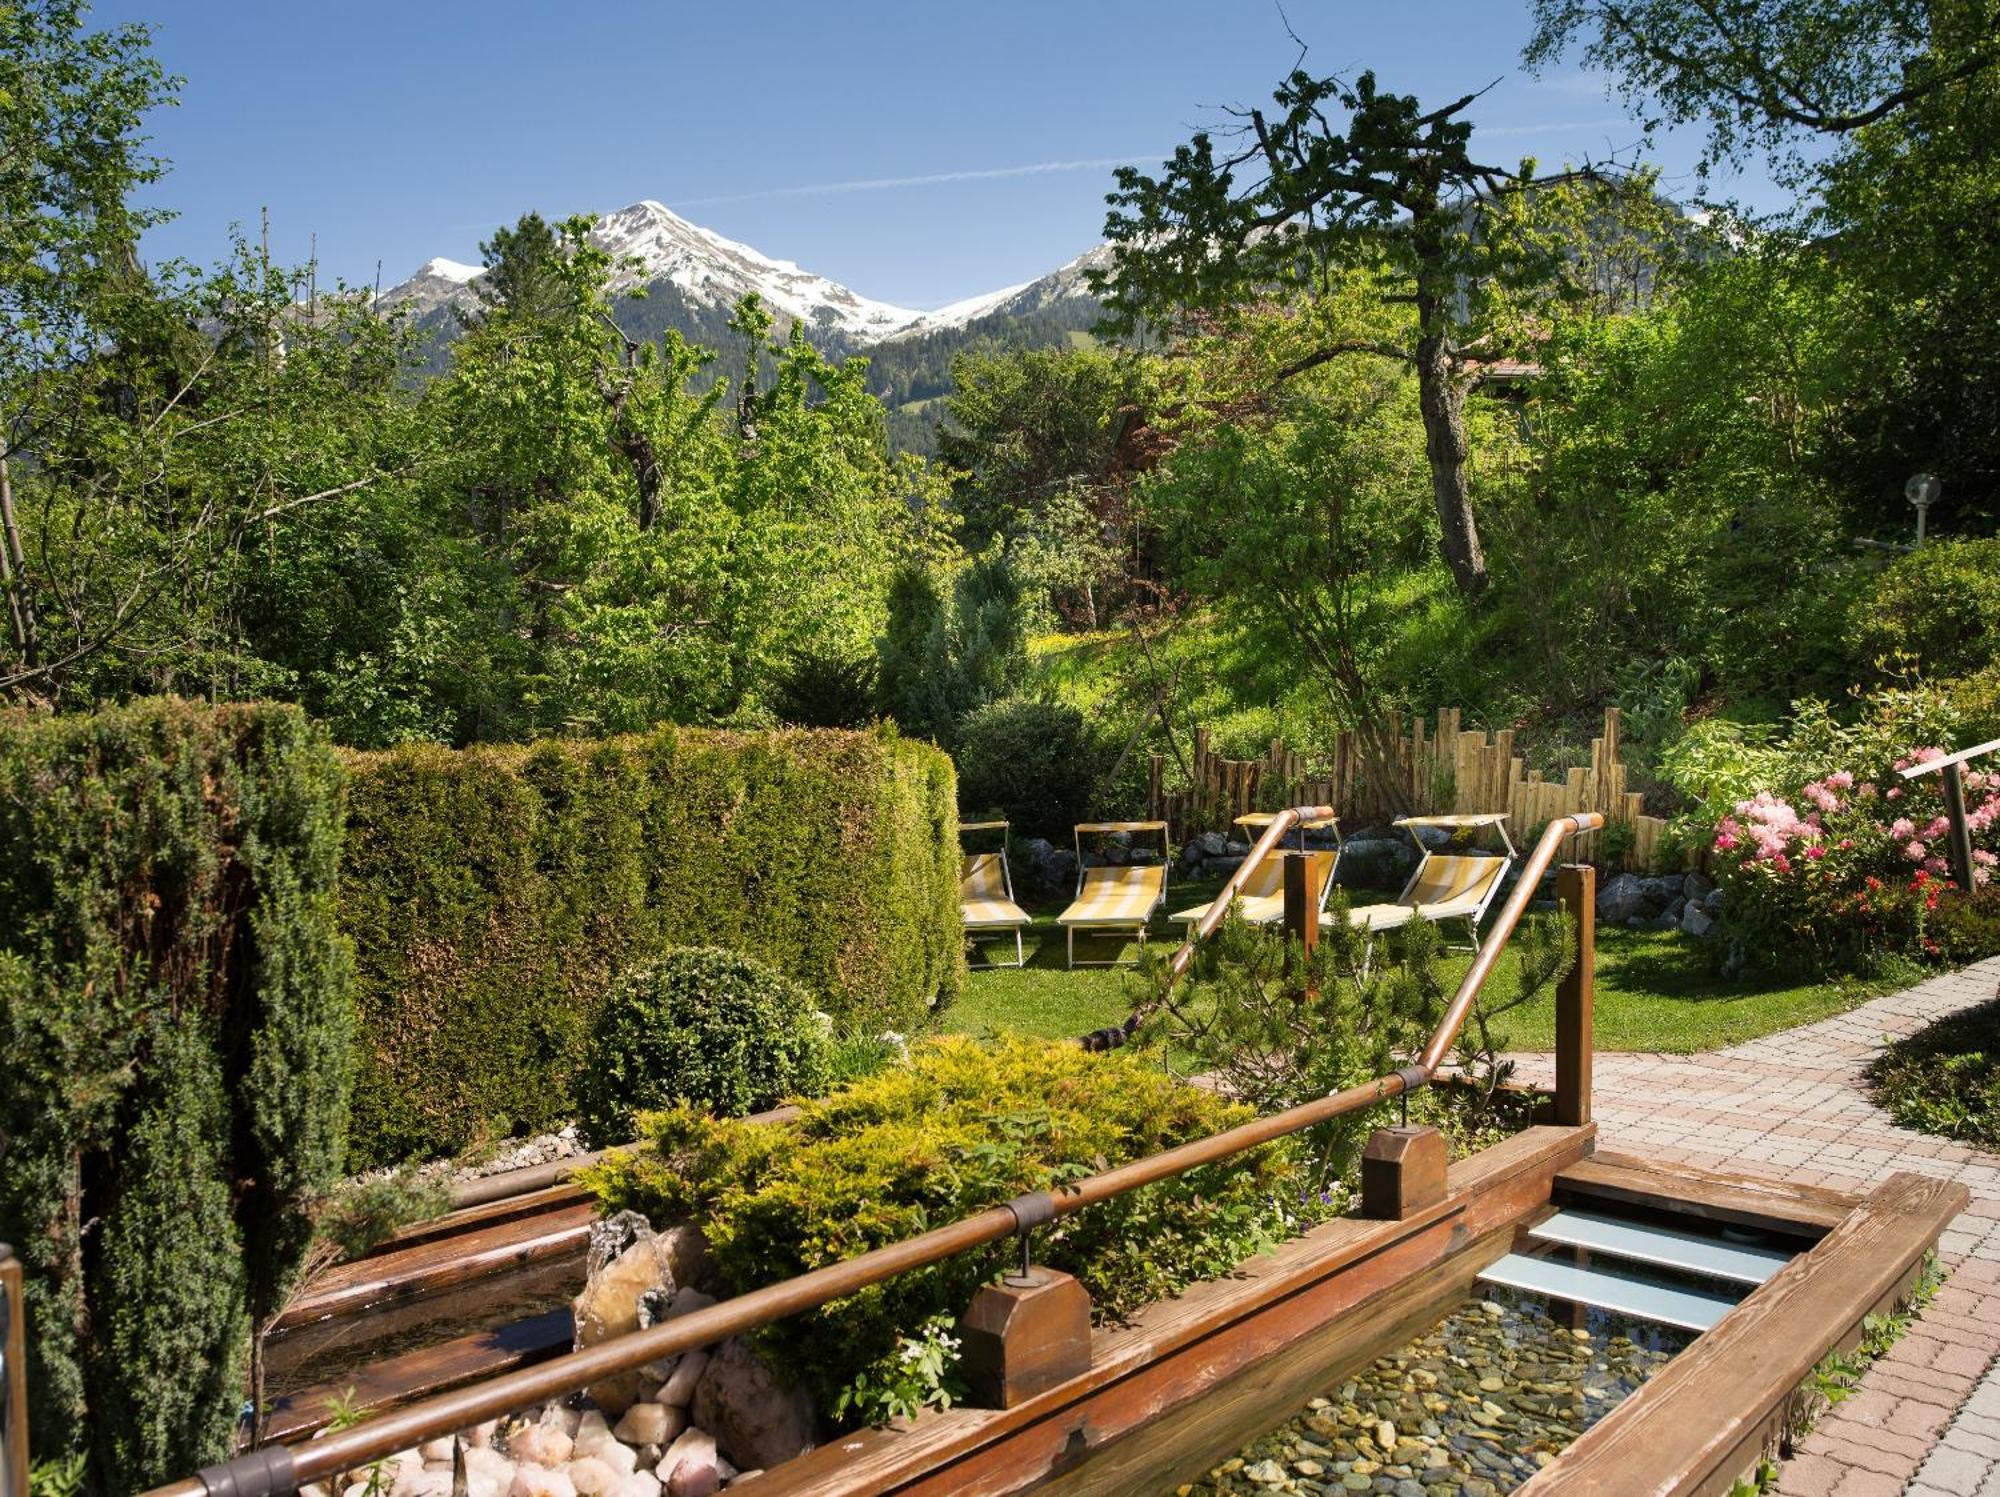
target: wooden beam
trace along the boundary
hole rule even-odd
[[[1577,946],[1575,963],[1559,984],[1556,995],[1554,1121],[1561,1126],[1581,1126],[1592,1118],[1596,870],[1588,864],[1562,865],[1557,874],[1557,902],[1575,924]]]
[[[1789,1231],[1816,1238],[1840,1223],[1856,1205],[1860,1197],[1819,1187],[1749,1175],[1699,1169],[1679,1164],[1669,1168],[1632,1156],[1602,1152],[1563,1171],[1555,1183],[1558,1199],[1592,1198],[1662,1209],[1707,1220],[1771,1230]]]
[[[1793,1259],[1541,1472],[1517,1489],[1517,1497],[1700,1497],[1726,1493],[1782,1436],[1790,1400],[1826,1352],[1854,1343],[1865,1317],[1882,1311],[1907,1291],[1924,1254],[1970,1198],[1963,1185],[1901,1171],[1868,1197],[1811,1250]]]

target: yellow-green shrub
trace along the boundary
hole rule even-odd
[[[739,1293],[912,1236],[1028,1192],[1062,1183],[1247,1121],[1253,1109],[1175,1080],[1145,1060],[1013,1037],[981,1043],[957,1036],[917,1045],[907,1062],[804,1105],[796,1119],[775,1125],[719,1121],[685,1108],[652,1114],[641,1121],[648,1149],[610,1158],[586,1177],[607,1210],[638,1209],[659,1225],[688,1218],[702,1224],[730,1290]],[[1307,1192],[1292,1141],[1284,1140],[1086,1209],[1036,1233],[1035,1260],[1077,1275],[1100,1313],[1121,1313],[1223,1272],[1324,1210]],[[770,1327],[762,1336],[776,1366],[805,1381],[830,1417],[847,1389],[895,1357],[902,1336],[937,1315],[961,1313],[975,1289],[1015,1259],[1017,1246],[1005,1242],[905,1275]]]
[[[350,835],[341,883],[342,925],[355,941],[362,1033],[349,1158],[358,1165],[459,1148],[483,1132],[535,1131],[575,1117],[574,1083],[599,1006],[621,973],[678,945],[723,946],[760,959],[794,981],[842,1027],[913,1030],[955,997],[964,972],[957,892],[955,786],[949,758],[930,746],[875,732],[799,731],[745,733],[665,729],[645,736],[460,750],[421,746],[351,757]]]

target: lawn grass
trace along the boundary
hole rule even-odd
[[[1701,943],[1678,932],[1645,932],[1599,927],[1594,1014],[1597,1049],[1688,1053],[1734,1044],[1839,1013],[1898,984],[1849,981],[1817,984],[1722,979],[1713,972]],[[1072,1038],[1125,1019],[1136,991],[1128,968],[1065,968],[1063,933],[1054,921],[1059,903],[1029,909],[1036,919],[1025,941],[1027,962],[1023,969],[974,970],[959,1001],[942,1017],[947,1032],[978,1034],[1001,1029],[1053,1039]],[[1507,1014],[1498,1026],[1514,1050],[1544,1050],[1553,1046],[1553,993]],[[1079,957],[1131,959],[1138,945],[1097,937],[1077,943]],[[1169,909],[1186,908],[1213,896],[1216,883],[1177,883],[1170,894]],[[1504,952],[1486,989],[1496,999],[1512,993],[1513,959]],[[1153,941],[1171,950],[1181,932],[1157,921]],[[975,954],[1012,960],[1012,942],[993,941]],[[1448,981],[1455,984],[1471,957],[1452,954],[1445,962]]]

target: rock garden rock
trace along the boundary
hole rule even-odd
[[[656,1394],[656,1402],[671,1408],[685,1410],[691,1407],[697,1387],[709,1361],[709,1352],[697,1350],[682,1355],[678,1360],[671,1375]]]
[[[575,1344],[578,1350],[641,1329],[714,1301],[692,1285],[708,1271],[706,1243],[698,1229],[684,1225],[656,1235],[636,1213],[622,1213],[592,1228],[591,1264],[584,1289],[574,1302]],[[649,1376],[644,1368],[608,1378],[586,1390],[593,1403],[613,1418],[623,1414],[663,1372]]]
[[[1705,939],[1714,933],[1716,921],[1706,913],[1702,905],[1690,900],[1683,910],[1680,927],[1683,932],[1694,938]]]
[[[1599,890],[1597,896],[1597,917],[1608,924],[1624,924],[1636,915],[1644,913],[1647,902],[1646,893],[1641,880],[1634,874],[1622,873],[1607,881]]]
[[[802,1387],[783,1385],[762,1360],[739,1338],[730,1338],[715,1349],[697,1387],[692,1408],[692,1425],[712,1433],[720,1450],[735,1466],[748,1469],[775,1466],[813,1447],[817,1431],[810,1397]]]
[[[1416,852],[1407,840],[1385,838],[1350,838],[1339,860],[1338,880],[1341,884],[1377,888],[1401,884],[1416,861]]]

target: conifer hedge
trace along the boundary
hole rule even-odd
[[[800,984],[839,1023],[870,1031],[917,1029],[956,995],[963,976],[954,777],[950,759],[933,747],[874,731],[731,732],[666,729],[626,738],[456,750],[421,745],[350,757],[349,832],[342,879],[342,928],[355,940],[361,1033],[349,1162],[355,1167],[459,1149],[483,1133],[534,1132],[578,1116],[574,1086],[597,1010],[622,972],[677,946],[725,947],[761,959]]]
[[[91,1490],[128,1494],[227,1456],[243,1395],[250,1326],[279,1306],[311,1235],[309,1207],[339,1171],[350,1062],[349,952],[335,929],[334,883],[341,836],[341,768],[324,735],[294,708],[151,701],[83,716],[0,715],[0,1204],[0,1231],[28,1265],[31,1419],[38,1458],[85,1450]]]

